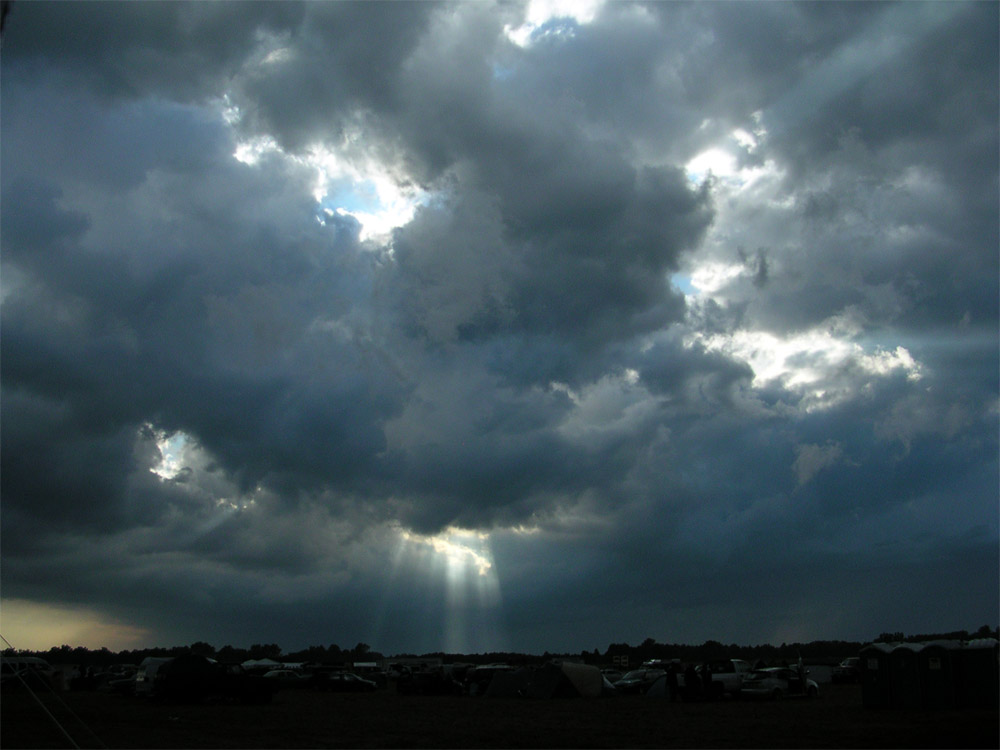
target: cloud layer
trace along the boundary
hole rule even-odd
[[[739,641],[872,637],[883,630],[954,630],[998,621],[997,7],[989,4],[603,4],[575,17],[544,14],[536,5],[307,3],[27,4],[14,7],[4,33],[2,177],[2,518],[5,597],[42,606],[82,607],[162,642],[370,643],[383,650],[590,649],[614,640]]]

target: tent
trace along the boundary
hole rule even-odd
[[[523,697],[527,694],[527,690],[534,670],[526,667],[515,670],[501,670],[494,673],[484,693],[486,697],[502,698],[515,697]]]
[[[602,693],[604,681],[599,669],[595,666],[566,662],[550,662],[536,669],[528,686],[527,695],[531,697],[547,698],[562,697],[599,697]]]
[[[646,697],[661,698],[671,698],[669,682],[669,676],[665,674],[658,677],[645,693]],[[675,681],[675,693],[673,697],[680,699],[680,689]]]

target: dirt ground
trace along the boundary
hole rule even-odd
[[[97,747],[122,748],[840,748],[1000,748],[998,710],[901,711],[863,709],[860,687],[823,685],[819,699],[770,702],[728,700],[712,703],[671,703],[663,699],[634,696],[598,699],[531,700],[397,695],[392,689],[370,694],[330,694],[302,690],[279,693],[270,705],[171,705],[106,693],[69,692],[43,698],[43,703],[72,736],[72,744],[30,695],[23,692],[4,694],[0,706],[0,746],[6,750],[17,748]]]

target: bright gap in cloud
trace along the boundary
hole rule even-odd
[[[202,448],[192,436],[180,430],[170,433],[147,423],[142,431],[151,431],[160,454],[160,460],[148,470],[165,482],[173,482],[177,490],[184,493],[200,507],[197,517],[193,518],[190,528],[195,536],[202,536],[211,532],[227,520],[238,513],[253,509],[266,492],[262,484],[247,492],[243,492],[220,470],[210,454]]]
[[[450,527],[438,534],[428,536],[401,529],[392,578],[396,578],[402,565],[417,573],[418,578],[431,579],[443,579],[445,609],[443,613],[444,649],[451,652],[467,652],[481,650],[495,650],[496,645],[504,640],[499,621],[501,599],[498,576],[494,567],[488,533]]]
[[[519,26],[506,25],[504,32],[513,43],[521,47],[526,47],[530,45],[536,32],[547,23],[556,19],[569,19],[579,25],[591,23],[606,0],[530,0],[525,15],[524,22]]]
[[[190,438],[182,430],[169,434],[162,430],[157,429],[147,424],[147,428],[153,430],[162,459],[154,466],[150,468],[150,471],[165,480],[172,480],[183,470],[185,450],[190,442]]]
[[[737,173],[736,159],[734,155],[720,148],[712,148],[702,152],[690,160],[685,166],[686,171],[690,180],[699,182],[710,174],[717,177],[731,177]]]
[[[685,164],[685,170],[688,181],[693,184],[699,185],[710,177],[724,185],[731,190],[739,191],[750,187],[763,178],[780,174],[773,160],[767,160],[760,166],[740,167],[736,156],[724,148],[715,147],[699,153]]]
[[[701,264],[690,272],[690,284],[697,292],[710,295],[722,289],[745,272],[745,267],[741,264],[714,262],[709,262]]]
[[[837,337],[827,329],[819,328],[785,337],[762,331],[741,331],[731,334],[696,335],[692,338],[711,350],[721,351],[750,365],[754,373],[753,386],[759,387],[769,382],[780,381],[784,387],[801,392],[812,400],[810,408],[820,408],[832,406],[848,394],[848,384],[841,384],[839,390],[831,387],[837,374],[852,368],[861,373],[881,378],[901,369],[911,381],[922,378],[921,366],[904,347],[898,346],[893,350],[878,349],[869,353],[858,343]]]
[[[698,153],[685,164],[685,169],[689,182],[699,184],[711,176],[729,188],[738,190],[752,185],[763,177],[779,173],[774,161],[766,160],[761,166],[740,166],[739,155],[754,155],[767,137],[767,132],[760,123],[761,113],[756,111],[752,116],[752,123],[746,128],[736,128],[722,141]],[[711,124],[712,120],[707,120],[701,124],[703,129]]]
[[[671,275],[671,284],[678,290],[686,296],[696,295],[699,290],[694,284],[692,277],[688,274],[679,272]]]
[[[271,136],[264,135],[238,141],[232,157],[249,166],[259,166],[265,156],[274,155],[308,167],[316,173],[312,195],[327,215],[339,214],[353,216],[361,225],[360,240],[385,240],[393,229],[409,222],[419,206],[426,203],[430,196],[424,191],[414,186],[407,186],[386,166],[363,152],[358,146],[364,135],[359,131],[345,134],[342,152],[317,144],[301,155],[287,154]],[[223,119],[233,127],[241,118],[239,110],[224,99],[220,105]]]
[[[401,531],[401,536],[404,541],[417,545],[426,545],[446,561],[449,570],[475,569],[480,577],[486,577],[493,566],[490,557],[488,540],[489,534],[482,532],[474,532],[451,527],[437,535],[426,536],[405,530]]]
[[[356,159],[348,159],[334,151],[323,147],[314,147],[301,161],[316,170],[317,177],[314,197],[324,210],[354,217],[362,225],[360,239],[386,239],[393,229],[409,222],[419,206],[426,203],[430,197],[425,191],[413,186],[404,186],[386,166],[371,158],[363,158],[359,166]]]

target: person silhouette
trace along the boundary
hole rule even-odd
[[[713,696],[712,680],[713,676],[710,665],[706,662],[702,665],[701,678],[703,695],[707,699],[711,699]]]

